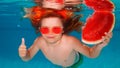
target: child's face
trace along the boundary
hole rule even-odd
[[[44,39],[49,43],[54,43],[60,40],[62,36],[63,30],[63,26],[61,21],[62,20],[56,17],[51,17],[49,18],[44,18],[41,22],[41,24],[40,31]]]

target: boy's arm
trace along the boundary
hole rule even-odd
[[[74,45],[74,50],[75,50],[88,57],[92,58],[96,58],[100,53],[103,48],[104,47],[109,43],[111,36],[112,38],[112,33],[108,33],[103,39],[104,39],[101,43],[94,46],[90,48],[91,47],[86,46],[86,45],[79,42],[80,41],[76,39],[76,43],[77,42],[75,46]]]

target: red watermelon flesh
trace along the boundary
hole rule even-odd
[[[105,34],[103,33],[107,32],[107,33],[112,31],[114,26],[114,22],[115,24],[114,19],[115,21],[114,17],[115,18],[112,12],[114,8],[114,4],[109,0],[84,0],[84,2],[86,5],[87,6],[90,8],[91,8],[95,11],[91,17],[87,18],[85,27],[84,28],[82,31],[82,41],[87,44],[96,44],[101,42],[102,40],[102,36],[105,36]]]
[[[101,42],[102,40],[102,36],[105,36],[105,34],[103,33],[107,32],[111,32],[114,26],[114,16],[111,12],[105,11],[98,12],[100,11],[96,12],[98,11],[94,12],[94,13],[91,18],[90,16],[86,21],[86,24],[83,30],[82,31],[82,41],[87,44],[96,44]]]
[[[105,10],[112,11],[114,9],[114,5],[111,1],[110,3],[110,0],[86,0],[84,1],[86,5],[96,11],[100,11]]]

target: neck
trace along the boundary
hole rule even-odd
[[[62,37],[54,42],[47,42],[46,40],[47,45],[50,46],[56,46],[60,45],[62,40],[63,36],[60,36]]]
[[[49,42],[47,42],[48,46],[56,46],[60,45],[61,41],[61,39],[60,39],[56,41],[51,43]]]

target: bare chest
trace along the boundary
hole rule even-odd
[[[65,63],[69,62],[74,60],[74,55],[72,53],[72,49],[66,45],[60,45],[62,46],[50,47],[44,47],[41,49],[43,53],[46,57],[47,58],[54,63],[61,64],[61,63]],[[71,61],[69,61],[69,60],[70,60]]]

